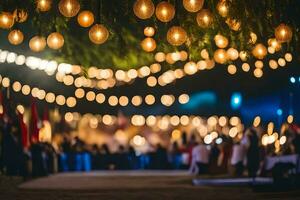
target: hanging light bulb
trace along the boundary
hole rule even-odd
[[[279,51],[281,48],[281,43],[280,43],[275,39],[277,38],[272,38],[268,40],[268,43],[269,47],[275,48],[274,49],[275,51]]]
[[[183,5],[186,10],[190,12],[197,12],[202,9],[204,2],[204,0],[183,0]]]
[[[61,48],[64,44],[64,37],[59,33],[57,32],[53,32],[55,33],[52,33],[48,36],[47,41],[47,45],[50,47],[48,48],[54,49],[56,50]]]
[[[226,21],[226,23],[231,29],[235,31],[239,31],[241,26],[241,22],[235,19],[228,18]]]
[[[155,29],[152,27],[145,27],[144,31],[144,35],[147,37],[151,37],[154,36],[155,32]]]
[[[239,56],[242,61],[246,61],[248,57],[248,53],[245,51],[241,51],[239,54]]]
[[[196,19],[196,20],[198,24],[201,28],[206,28],[210,27],[213,21],[213,15],[209,9],[201,9],[198,13]]]
[[[275,38],[276,38],[278,42],[283,42],[281,43],[288,42],[292,39],[293,33],[291,29],[288,25],[281,23],[283,24],[280,24],[277,28],[276,26],[275,33]]]
[[[196,73],[198,69],[196,63],[194,62],[189,62],[185,64],[184,67],[184,72],[189,75],[192,75]]]
[[[133,10],[135,15],[139,18],[142,19],[146,19],[151,18],[154,13],[155,9],[155,7],[152,1],[153,0],[136,0],[133,6]]]
[[[218,34],[214,37],[214,38],[216,46],[220,48],[225,48],[227,47],[229,42],[227,38],[225,36]]]
[[[15,22],[22,23],[26,21],[28,17],[28,14],[26,10],[22,9],[15,9],[13,13],[13,15]]]
[[[23,33],[19,30],[15,29],[16,30],[13,30],[9,33],[8,38],[9,42],[14,45],[18,45],[22,43],[24,38],[24,37]]]
[[[143,50],[147,52],[151,52],[155,50],[156,48],[156,41],[152,38],[148,37],[146,38],[141,42],[141,46]]]
[[[29,46],[31,50],[35,52],[39,52],[43,50],[44,50],[44,49],[46,46],[46,39],[44,37],[40,36],[36,36],[32,38],[31,39],[29,42]]]
[[[14,24],[14,19],[12,14],[8,12],[2,12],[0,15],[0,28],[7,29],[11,28]]]
[[[168,22],[172,20],[174,18],[175,14],[175,9],[173,5],[168,2],[164,1],[161,2],[157,5],[155,13],[158,20],[160,20],[162,22]]]
[[[52,1],[53,0],[37,0],[36,2],[37,6],[37,9],[42,12],[46,12],[50,10],[51,9]]]
[[[252,52],[253,56],[259,59],[263,59],[267,54],[267,48],[262,44],[261,43],[257,44],[253,49]]]
[[[227,60],[227,54],[225,50],[223,49],[219,49],[215,51],[214,55],[214,59],[217,63],[224,64]]]
[[[174,26],[170,28],[167,33],[167,40],[170,44],[175,46],[179,46],[186,42],[187,38],[187,34],[185,30],[182,27],[178,26]]]
[[[66,17],[73,17],[77,15],[80,9],[80,5],[78,1],[76,0],[60,0],[59,4],[58,7],[59,5],[59,10],[62,15]]]
[[[92,42],[96,44],[103,44],[107,40],[109,36],[109,32],[106,27],[100,24],[94,24],[96,25],[92,26],[89,32],[89,37]]]
[[[87,10],[83,11],[81,11],[78,16],[77,18],[78,24],[82,27],[90,27],[94,22],[94,16],[92,12]]]
[[[219,14],[223,17],[227,17],[228,13],[228,9],[229,11],[228,6],[226,0],[220,0],[217,5],[217,10]]]
[[[228,59],[232,60],[233,61],[239,58],[239,53],[236,49],[232,48],[229,48],[227,51],[227,55]]]

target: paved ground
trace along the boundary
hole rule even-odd
[[[194,178],[183,172],[157,172],[149,171],[143,172],[113,172],[109,173],[105,172],[83,173],[74,173],[60,174],[30,181],[24,183],[20,178],[16,178],[0,177],[0,199],[7,200],[54,200],[58,199],[65,200],[81,200],[86,199],[90,200],[111,199],[137,199],[141,200],[148,199],[162,199],[166,200],[171,199],[215,199],[246,199],[254,200],[259,199],[300,199],[300,191],[295,189],[286,191],[275,190],[267,186],[262,186],[254,189],[249,186],[192,186],[192,179]]]

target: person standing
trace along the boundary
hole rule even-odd
[[[249,145],[248,143],[247,156],[247,162],[248,176],[254,179],[253,180],[254,182],[256,175],[259,168],[260,163],[259,154],[259,139],[255,130],[251,129],[249,129],[249,131],[247,135],[248,137]]]
[[[201,140],[198,145],[195,146],[192,151],[192,161],[190,171],[194,173],[197,172],[200,176],[200,174],[204,174],[208,172],[208,168],[210,151],[207,145],[204,144],[202,140]]]
[[[243,163],[245,156],[245,152],[244,148],[241,144],[240,142],[235,142],[234,146],[233,144],[231,160],[231,165],[234,166],[235,174],[235,175],[240,176],[243,174],[244,167]]]

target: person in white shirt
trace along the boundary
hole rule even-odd
[[[245,158],[245,149],[243,145],[238,142],[237,142],[233,145],[232,149],[231,164],[235,169],[235,173],[237,176],[241,176],[243,173],[244,167],[243,163]]]
[[[198,172],[198,174],[203,174],[207,173],[208,169],[209,159],[210,151],[209,146],[205,145],[202,141],[192,149],[192,161],[190,171],[194,173]]]

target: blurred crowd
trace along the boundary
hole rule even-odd
[[[300,133],[299,128],[295,125],[289,125],[284,134],[289,138],[281,147],[280,152],[276,152],[274,144],[267,145],[263,145],[256,128],[248,128],[244,133],[242,138],[237,140],[227,135],[221,135],[219,141],[215,140],[208,144],[203,141],[199,135],[193,134],[182,133],[180,139],[171,143],[167,147],[160,144],[153,146],[150,151],[141,153],[136,150],[134,146],[119,146],[117,151],[111,151],[108,145],[104,144],[100,146],[96,145],[88,145],[83,140],[78,137],[63,137],[63,141],[59,145],[54,147],[49,143],[35,142],[28,148],[22,148],[20,134],[14,125],[7,126],[8,123],[2,123],[1,130],[1,143],[0,166],[2,173],[9,175],[20,175],[26,177],[46,176],[46,175],[58,172],[79,171],[104,170],[126,170],[149,169],[189,169],[191,173],[206,174],[223,174],[228,173],[235,176],[241,176],[246,175],[253,177],[260,175],[267,175],[269,172],[264,168],[266,157],[278,155],[300,155]]]

